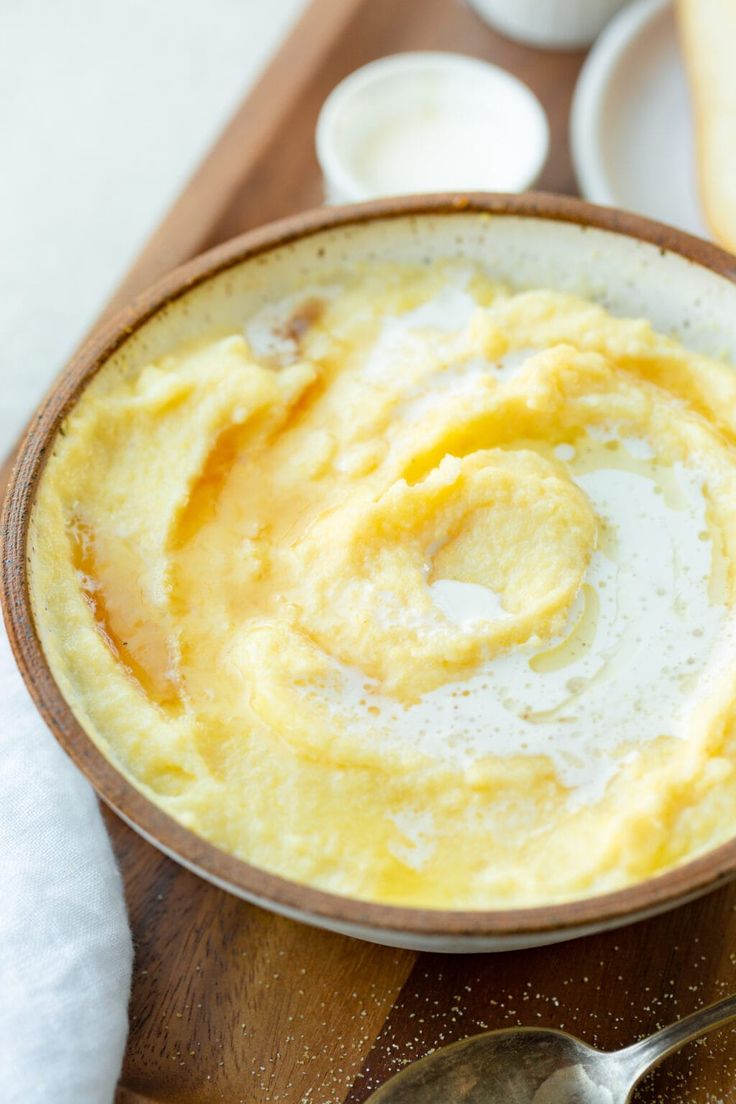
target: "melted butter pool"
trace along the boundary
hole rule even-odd
[[[591,502],[599,524],[599,541],[563,632],[551,642],[532,640],[489,661],[468,679],[449,682],[406,707],[389,699],[359,673],[342,667],[339,688],[310,690],[326,697],[346,723],[369,728],[371,738],[389,745],[403,745],[464,768],[487,756],[548,756],[575,803],[598,801],[617,767],[640,743],[663,736],[686,738],[691,714],[736,655],[736,643],[723,593],[713,595],[714,548],[702,475],[680,463],[668,467],[658,463],[644,441],[619,437],[615,432],[596,432],[553,450]],[[508,617],[497,594],[479,585],[439,579],[428,585],[434,604],[456,625],[469,629],[481,620]]]

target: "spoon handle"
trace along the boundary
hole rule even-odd
[[[619,1052],[616,1057],[629,1072],[632,1079],[632,1087],[650,1069],[657,1065],[665,1058],[686,1044],[714,1029],[725,1025],[736,1018],[736,994],[717,1002],[687,1016],[638,1043]]]

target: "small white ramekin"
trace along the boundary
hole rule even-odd
[[[549,143],[549,129],[544,109],[528,87],[500,67],[463,55],[437,52],[413,52],[384,57],[352,73],[333,90],[321,109],[316,132],[317,155],[323,173],[327,202],[353,202],[385,195],[449,191],[524,191],[536,181],[546,161]]]
[[[563,49],[580,48],[589,45],[618,10],[624,7],[630,0],[469,0],[470,4],[483,19],[508,37],[540,47]]]

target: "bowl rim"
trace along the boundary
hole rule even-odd
[[[652,244],[663,253],[671,252],[736,284],[736,256],[689,234],[642,217],[563,196],[547,194],[462,193],[385,198],[343,207],[325,207],[294,215],[225,242],[170,272],[94,332],[62,371],[37,410],[23,438],[6,493],[2,516],[2,583],[0,598],[12,651],[32,699],[58,742],[91,782],[100,797],[130,825],[161,850],[217,884],[278,911],[301,915],[325,926],[340,926],[420,938],[458,936],[501,939],[579,931],[620,923],[676,905],[715,888],[736,875],[736,837],[657,876],[605,894],[531,907],[483,910],[434,909],[387,904],[342,895],[289,880],[229,854],[174,820],[133,785],[84,731],[53,678],[38,637],[30,603],[26,548],[31,510],[47,454],[62,421],[86,385],[111,355],[154,314],[222,271],[321,232],[396,218],[466,214],[543,219],[599,229]]]

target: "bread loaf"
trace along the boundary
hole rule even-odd
[[[736,0],[677,0],[680,35],[690,84],[694,109],[699,190],[704,213],[716,240],[736,253]]]

